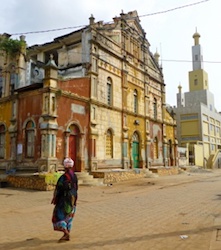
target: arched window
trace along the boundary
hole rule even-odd
[[[173,149],[172,144],[172,140],[171,139],[167,142],[169,142],[169,157],[172,157],[173,155]]]
[[[106,135],[106,157],[109,158],[113,158],[113,134],[111,130],[109,129],[108,128]]]
[[[16,68],[15,65],[11,65],[10,72],[10,89],[11,93],[13,93],[15,88],[16,90],[18,86],[17,87],[18,80],[18,76],[16,72]]]
[[[2,97],[3,91],[3,79],[2,70],[0,67],[0,99]]]
[[[55,112],[56,110],[56,100],[55,96],[52,96],[52,112]]]
[[[139,136],[137,132],[135,132],[132,137],[132,141],[135,142],[139,142]]]
[[[133,94],[134,98],[134,113],[138,113],[138,94],[136,89],[135,89]]]
[[[98,71],[98,59],[97,58],[93,58],[92,61],[92,70],[97,73]]]
[[[0,126],[0,159],[4,159],[5,157],[5,139],[6,129],[4,125],[2,123]]]
[[[50,156],[52,157],[56,157],[56,135],[55,134],[51,134],[51,141],[52,141],[51,145]]]
[[[49,97],[50,96],[46,95],[44,97],[44,112],[48,113],[49,111]]]
[[[157,100],[158,99],[154,98],[153,107],[154,119],[157,119]]]
[[[97,94],[98,82],[97,77],[92,77],[91,92],[92,97],[93,97],[97,98]]]
[[[112,80],[109,76],[107,79],[107,103],[108,105],[112,105]]]
[[[28,121],[25,128],[26,142],[26,157],[28,158],[32,158],[34,157],[35,143],[35,125],[33,121],[29,121],[29,123]]]
[[[158,159],[159,155],[158,148],[158,141],[157,137],[155,137],[153,143],[153,147],[154,159]]]

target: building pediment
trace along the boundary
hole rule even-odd
[[[138,15],[137,17],[133,17],[130,19],[126,20],[127,23],[131,28],[133,32],[137,33],[137,35],[142,36],[146,35],[145,34],[144,31],[141,26],[140,23],[140,19],[139,21]]]

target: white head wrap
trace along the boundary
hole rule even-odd
[[[65,158],[63,164],[65,168],[70,168],[74,166],[74,161],[70,158]]]

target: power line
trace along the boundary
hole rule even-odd
[[[188,60],[183,60],[169,59],[162,59],[162,61],[167,62],[182,62],[180,63],[184,62],[191,63],[194,61]],[[221,64],[221,61],[200,61],[203,63],[208,63]]]
[[[68,27],[60,28],[52,29],[37,31],[32,31],[20,33],[14,33],[10,35],[25,35],[30,34],[45,33],[57,31],[69,29],[73,29],[82,28],[86,26],[87,25],[79,25],[81,26]]]
[[[138,17],[145,17],[155,15],[161,14],[165,14],[165,13],[173,11],[184,8],[190,7],[196,5],[201,4],[210,0],[203,0],[205,1],[201,1],[194,3],[181,6],[166,10],[153,13],[142,15]]]
[[[29,34],[46,33],[58,31],[70,29],[74,29],[86,27],[88,25],[80,25],[78,26],[69,27],[59,28],[52,29],[37,31],[31,31],[20,33],[22,32],[16,33],[10,34],[14,36],[17,35],[25,35]],[[153,13],[137,16],[140,18],[156,15],[161,14],[163,14],[180,9],[186,8],[189,7],[200,4],[210,1],[208,0],[205,0],[197,2],[194,3],[181,6],[176,7],[171,9],[166,10]]]

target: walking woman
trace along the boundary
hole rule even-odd
[[[65,170],[65,174],[61,175],[57,182],[53,197],[51,203],[55,205],[53,212],[52,220],[53,226],[55,231],[60,231],[65,234],[60,238],[59,242],[70,241],[70,233],[72,226],[73,219],[76,211],[77,194],[78,188],[78,180],[76,175],[74,172],[74,161],[70,158],[66,158],[63,163]]]

